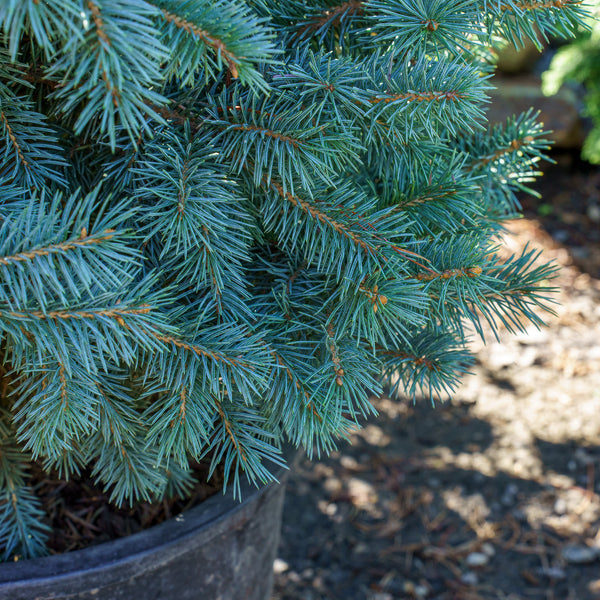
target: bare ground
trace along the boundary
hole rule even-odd
[[[557,315],[547,319],[548,327],[514,336],[502,332],[499,342],[489,335],[485,344],[475,339],[476,365],[453,400],[434,408],[427,402],[393,401],[385,397],[374,400],[380,414],[329,458],[312,464],[302,457],[289,482],[273,600],[389,600],[410,598],[444,600],[575,600],[600,599],[600,170],[578,168],[569,156],[562,156],[541,181],[543,201],[526,201],[526,219],[511,223],[512,236],[505,241],[509,253],[532,241],[560,265]]]

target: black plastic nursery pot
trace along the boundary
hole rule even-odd
[[[68,553],[31,560],[0,564],[0,600],[268,600],[272,587],[272,571],[280,534],[281,519],[287,470],[280,468],[273,473],[279,481],[257,489],[248,483],[242,484],[242,502],[233,498],[233,491],[213,496],[201,504],[163,523],[131,536]]]

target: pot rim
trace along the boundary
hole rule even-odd
[[[21,561],[0,563],[0,589],[4,585],[47,580],[57,580],[89,572],[118,568],[128,569],[128,564],[153,563],[162,562],[161,555],[169,556],[179,553],[177,547],[190,545],[188,538],[196,538],[191,544],[205,544],[222,531],[231,518],[239,520],[253,502],[258,502],[284,479],[289,467],[270,462],[270,471],[276,480],[258,487],[243,477],[240,482],[241,500],[234,499],[234,490],[231,484],[223,494],[218,492],[194,507],[161,523],[130,535],[69,552]],[[284,447],[281,457],[290,465],[295,448]],[[244,516],[240,526],[248,519]]]

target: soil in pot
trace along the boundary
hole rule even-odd
[[[198,505],[213,495],[221,492],[224,484],[223,469],[219,466],[208,480],[209,462],[200,462],[191,465],[196,483],[190,495],[184,499],[176,497],[164,499],[158,502],[138,502],[132,507],[119,507],[109,501],[109,494],[95,483],[89,471],[84,471],[80,476],[67,480],[49,477],[39,465],[33,464],[31,483],[42,500],[44,510],[48,517],[47,523],[52,529],[48,544],[51,555],[72,551],[127,536],[159,524]]]

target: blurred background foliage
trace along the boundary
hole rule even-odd
[[[588,0],[590,15],[588,19],[589,30],[582,29],[574,41],[558,49],[551,62],[549,69],[542,74],[542,88],[544,93],[548,95],[556,95],[563,84],[569,82],[582,83],[585,89],[584,104],[585,116],[591,119],[592,127],[583,145],[582,155],[584,159],[596,164],[600,164],[600,0]]]

